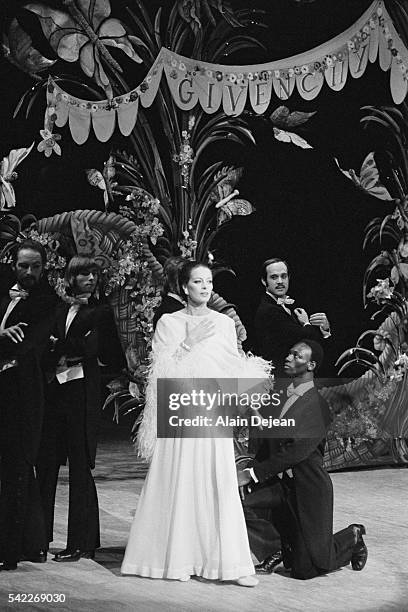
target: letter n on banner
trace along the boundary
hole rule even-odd
[[[168,84],[172,95],[178,107],[183,110],[189,110],[195,107],[198,101],[198,97],[194,80],[192,76],[186,76],[185,72],[171,66],[165,64],[164,68]]]
[[[249,82],[249,94],[251,105],[253,109],[257,114],[261,114],[265,112],[269,105],[271,97],[272,89],[272,77],[267,80],[254,80]]]
[[[223,90],[223,109],[226,115],[231,116],[235,116],[240,115],[243,111],[246,103],[248,86],[248,81],[244,84],[239,84],[225,83],[224,81]]]
[[[347,78],[348,70],[348,57],[345,53],[343,59],[337,62],[331,67],[326,69],[325,74],[325,78],[328,85],[332,90],[337,91],[341,90],[344,86],[346,82]]]
[[[219,109],[222,98],[222,90],[223,84],[215,79],[197,74],[194,78],[199,99],[202,108],[206,113],[211,114],[215,113]]]
[[[277,96],[282,100],[287,100],[292,93],[295,85],[295,77],[282,77],[284,76],[277,77],[273,76],[273,84],[274,90]]]
[[[302,98],[306,100],[311,100],[315,98],[319,93],[322,87],[324,81],[324,77],[321,71],[315,71],[317,72],[297,75],[296,80],[297,88]]]

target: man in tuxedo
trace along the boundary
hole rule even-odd
[[[41,367],[41,359],[49,340],[49,332],[52,324],[56,295],[42,279],[46,258],[46,252],[40,243],[30,240],[19,242],[14,252],[12,267],[15,283],[7,294],[3,293],[0,304],[0,425],[1,484],[0,497],[0,570],[15,570],[20,559],[38,562],[46,561],[47,542],[38,487],[34,470],[39,444],[43,412],[43,379]]]
[[[271,573],[281,559],[277,553],[276,530],[278,531],[282,542],[284,565],[291,568],[291,577],[299,579],[308,579],[334,570],[351,563],[353,570],[363,570],[367,559],[367,549],[362,536],[366,533],[362,524],[353,524],[333,535],[333,491],[331,478],[323,466],[325,433],[330,420],[329,405],[319,394],[314,385],[314,373],[322,362],[323,350],[317,342],[306,339],[292,346],[285,361],[285,372],[293,380],[287,391],[288,397],[280,411],[280,418],[293,419],[296,427],[284,427],[284,436],[264,438],[254,460],[243,470],[238,473],[239,486],[246,487],[246,495],[243,502],[251,549],[261,562],[255,567],[259,573]],[[264,508],[269,504],[272,522],[258,517],[257,508]]]
[[[255,329],[257,338],[259,354],[264,358],[272,361],[275,368],[275,376],[284,376],[284,361],[290,348],[297,342],[304,338],[321,342],[330,336],[330,325],[325,313],[316,313],[309,316],[303,308],[293,308],[294,300],[287,295],[289,284],[289,270],[286,262],[278,258],[265,260],[262,266],[261,281],[267,291],[262,298],[255,316]]]
[[[164,284],[162,292],[162,301],[154,313],[153,322],[153,330],[156,329],[157,323],[163,314],[168,313],[172,313],[182,309],[185,307],[185,303],[181,297],[179,282],[179,273],[186,260],[181,256],[171,256],[166,261],[164,265]]]
[[[85,558],[93,558],[100,543],[100,533],[98,499],[92,471],[95,466],[98,430],[101,416],[101,366],[113,367],[118,373],[125,364],[112,311],[107,304],[100,301],[96,298],[99,275],[99,267],[91,257],[83,255],[73,257],[68,264],[65,273],[67,295],[56,309],[55,325],[52,331],[54,345],[47,357],[47,384],[43,427],[37,465],[37,470],[48,538],[47,542],[53,542],[54,510],[59,468],[68,458],[69,470],[69,497],[67,547],[55,555],[54,560],[60,562],[73,562]]]

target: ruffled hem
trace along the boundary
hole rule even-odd
[[[226,571],[220,572],[219,568],[210,568],[203,566],[196,566],[192,565],[181,569],[163,569],[153,568],[146,566],[139,566],[126,563],[122,565],[121,572],[122,575],[137,575],[143,577],[157,579],[166,579],[183,581],[187,580],[192,576],[196,576],[210,580],[218,580],[223,581],[236,580],[241,577],[246,576],[253,575],[255,572],[254,566],[236,567]]]

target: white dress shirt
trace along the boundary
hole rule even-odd
[[[2,319],[0,326],[0,331],[3,331],[6,327],[6,322],[10,314],[17,304],[22,298],[20,297],[16,297],[11,300]],[[17,291],[20,289],[19,288],[17,284],[12,287],[12,289]]]
[[[66,362],[64,357],[63,357],[57,367],[56,372],[56,377],[59,383],[62,384],[71,381],[84,378],[83,367],[81,363],[73,366],[67,366]],[[67,315],[65,325],[65,338],[72,323],[80,308],[80,304],[73,304],[69,309]]]

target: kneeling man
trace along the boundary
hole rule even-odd
[[[330,418],[328,403],[319,394],[314,384],[314,374],[322,362],[323,351],[319,343],[312,340],[302,340],[291,348],[285,362],[285,372],[293,380],[287,391],[288,397],[281,410],[281,417],[294,419],[296,425],[292,432],[285,431],[285,437],[274,437],[264,438],[255,458],[248,467],[238,473],[239,484],[247,493],[243,502],[251,549],[260,561],[256,571],[269,574],[282,559],[276,537],[278,531],[281,540],[285,567],[291,568],[291,577],[299,579],[308,579],[334,570],[351,563],[353,570],[362,570],[366,563],[368,552],[362,537],[366,528],[360,524],[352,524],[333,535],[333,489],[330,477],[323,465],[325,434]],[[264,509],[269,504],[271,521],[260,518],[257,512],[257,507]]]

